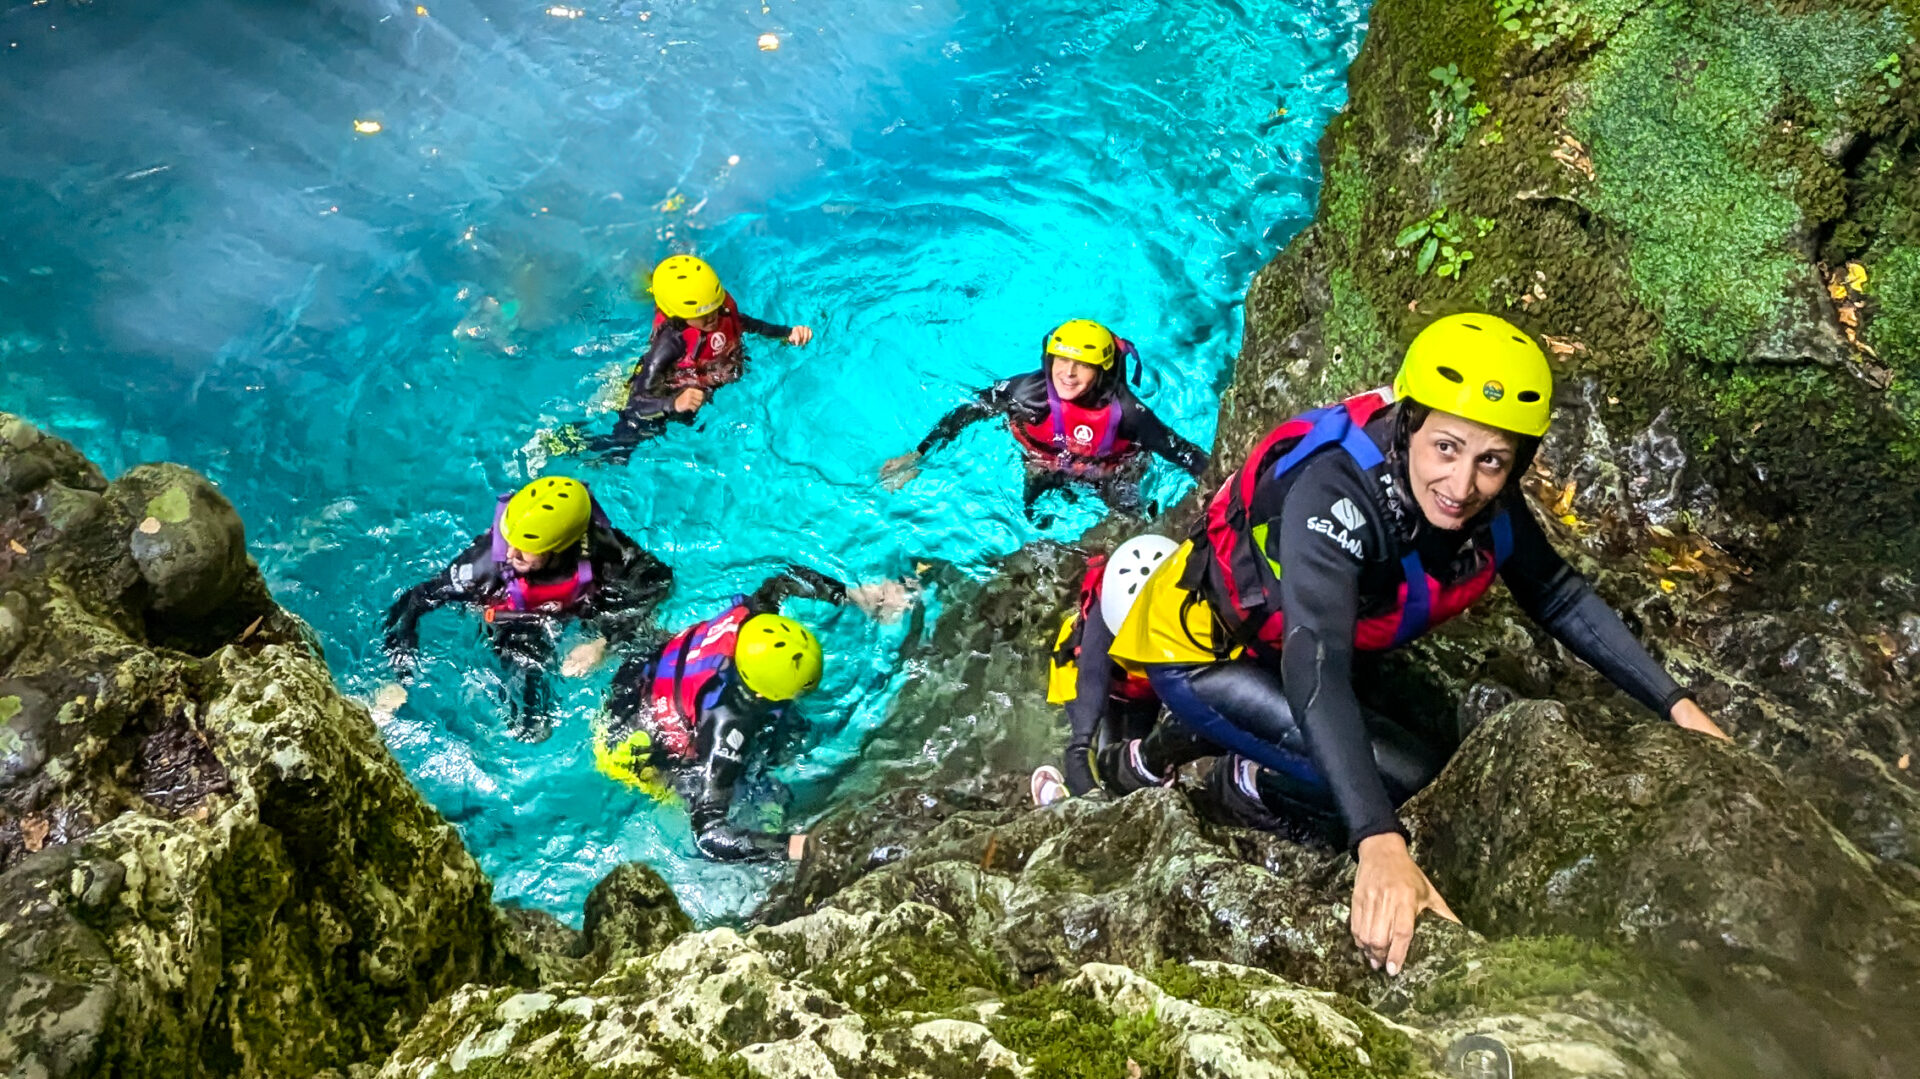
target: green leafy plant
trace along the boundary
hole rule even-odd
[[[1876,96],[1877,103],[1886,104],[1890,102],[1894,91],[1899,89],[1903,84],[1901,57],[1897,52],[1886,56],[1875,64],[1874,74],[1880,78],[1884,89]]]
[[[1439,87],[1430,91],[1430,111],[1435,136],[1443,136],[1448,146],[1459,146],[1476,123],[1490,113],[1490,109],[1483,101],[1469,104],[1476,81],[1461,74],[1457,64],[1450,64],[1443,68],[1437,67],[1429,71],[1430,78],[1439,83]]]
[[[1458,279],[1474,256],[1473,252],[1465,247],[1465,235],[1461,227],[1451,222],[1448,209],[1442,208],[1403,229],[1394,240],[1396,248],[1405,249],[1419,244],[1415,259],[1416,276],[1425,275],[1431,268],[1438,277]],[[1496,224],[1491,218],[1473,218],[1473,223],[1478,236],[1485,237]]]
[[[1563,0],[1495,0],[1496,22],[1505,30],[1525,35],[1535,50],[1542,50],[1557,40],[1571,40],[1579,28],[1579,13]]]

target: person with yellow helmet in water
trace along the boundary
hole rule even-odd
[[[751,595],[735,595],[721,611],[680,631],[658,650],[625,661],[613,680],[604,728],[595,732],[595,763],[604,773],[640,787],[663,779],[686,798],[697,847],[708,858],[730,861],[798,857],[804,840],[793,836],[768,836],[733,828],[727,820],[735,786],[744,772],[748,756],[783,719],[795,700],[817,688],[823,672],[822,648],[813,632],[779,611],[786,598],[813,598],[837,604],[861,600],[838,581],[805,567],[795,566],[767,580]]]
[[[1076,318],[1053,329],[1043,338],[1039,370],[996,382],[944,416],[913,451],[886,461],[881,468],[882,482],[895,491],[918,475],[917,463],[929,451],[954,439],[970,424],[995,416],[1006,416],[1013,437],[1025,457],[1027,476],[1022,500],[1027,517],[1033,520],[1036,500],[1049,490],[1071,491],[1076,483],[1091,487],[1113,510],[1138,516],[1143,510],[1139,486],[1143,450],[1160,455],[1198,479],[1209,461],[1205,451],[1172,431],[1128,389],[1125,371],[1129,362],[1139,363],[1136,347],[1096,321]]]
[[[593,620],[604,636],[576,647],[566,663],[568,674],[581,674],[599,662],[609,644],[628,646],[651,624],[651,612],[672,588],[673,571],[611,523],[585,484],[568,477],[547,475],[496,499],[491,525],[439,575],[408,590],[391,606],[386,618],[385,650],[402,681],[411,680],[417,664],[418,622],[429,611],[454,602],[480,608],[496,651],[519,692],[509,686],[516,735],[526,738],[544,737],[548,698],[543,672],[553,656],[554,627],[563,619]]]
[[[1361,708],[1353,686],[1354,653],[1390,650],[1467,609],[1500,577],[1524,611],[1565,646],[1651,710],[1687,728],[1724,739],[1725,735],[1550,545],[1517,486],[1549,426],[1552,375],[1540,346],[1508,322],[1486,314],[1459,314],[1430,323],[1409,346],[1393,385],[1286,421],[1267,436],[1213,498],[1188,540],[1155,571],[1109,650],[1116,659],[1140,664],[1172,717],[1144,738],[1108,747],[1096,762],[1101,779],[1120,793],[1170,781],[1180,764],[1225,752],[1211,784],[1236,817],[1268,825],[1319,818],[1352,849],[1359,863],[1350,910],[1350,930],[1368,962],[1397,974],[1422,910],[1454,918],[1442,897],[1410,856],[1395,807],[1434,777],[1457,742],[1457,731],[1409,731]]]
[[[808,325],[784,326],[744,315],[709,263],[690,255],[672,255],[654,268],[648,288],[655,305],[650,345],[629,379],[627,399],[611,433],[588,440],[588,449],[604,452],[615,464],[624,462],[637,444],[663,433],[668,422],[690,423],[718,388],[739,380],[744,369],[743,333],[783,339],[793,345],[806,346],[814,336]]]

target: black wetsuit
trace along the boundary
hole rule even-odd
[[[1397,483],[1380,485],[1338,447],[1325,448],[1278,480],[1262,479],[1251,504],[1252,520],[1267,523],[1265,555],[1279,566],[1280,600],[1286,628],[1280,656],[1203,665],[1149,665],[1150,678],[1174,717],[1191,717],[1198,726],[1220,720],[1298,757],[1299,768],[1281,769],[1260,789],[1332,811],[1350,847],[1371,835],[1402,831],[1394,809],[1435,776],[1453,747],[1414,737],[1384,717],[1362,711],[1351,684],[1356,621],[1394,609],[1403,580],[1399,559],[1416,546],[1428,571],[1444,583],[1468,577],[1478,566],[1490,506],[1462,530],[1430,527],[1405,487],[1403,456],[1389,450],[1395,420],[1390,408],[1367,425],[1366,434],[1389,455]],[[1499,574],[1525,612],[1576,655],[1661,717],[1686,695],[1585,580],[1554,551],[1515,484],[1498,495],[1512,525],[1512,552]],[[1183,762],[1220,751],[1185,722],[1164,724],[1139,745],[1147,771],[1163,776]],[[1366,519],[1343,528],[1328,528],[1328,521],[1350,521],[1357,513]]]
[[[560,614],[498,611],[488,627],[493,646],[507,671],[509,700],[515,704],[515,722],[523,735],[539,734],[549,708],[544,670],[553,657],[552,623],[562,617],[592,621],[612,648],[627,649],[645,644],[653,610],[672,588],[673,571],[620,530],[596,521],[588,530],[587,549],[594,574],[589,591],[582,600]],[[492,530],[482,534],[439,575],[404,592],[387,612],[385,649],[402,678],[411,676],[418,645],[418,621],[429,611],[453,603],[489,608],[505,597],[508,581],[492,555]],[[525,579],[533,585],[572,579],[577,569],[577,546],[571,546]]]
[[[675,411],[674,400],[683,391],[669,386],[669,378],[686,352],[685,334],[689,321],[676,317],[666,317],[654,331],[647,351],[637,363],[628,383],[628,397],[610,433],[590,440],[588,448],[606,453],[609,461],[624,462],[637,444],[662,434],[669,422],[691,423],[697,411]],[[738,316],[743,332],[784,339],[790,335],[793,328],[764,321],[742,313]],[[714,390],[708,389],[709,402]]]
[[[1118,437],[1170,461],[1197,479],[1209,463],[1206,452],[1173,431],[1127,389],[1118,362],[1104,372],[1079,403],[1096,410],[1117,399],[1121,403]],[[947,443],[973,423],[1000,415],[1020,424],[1045,423],[1050,413],[1047,373],[1043,370],[998,381],[944,416],[916,448],[920,455]],[[1113,510],[1138,516],[1142,513],[1138,468],[1084,480],[1067,471],[1029,468],[1022,500],[1028,518],[1032,518],[1036,500],[1049,490],[1066,490],[1075,482],[1087,482]]]
[[[656,752],[649,763],[668,772],[676,789],[686,798],[697,846],[704,855],[717,860],[745,860],[784,857],[786,838],[742,831],[726,823],[735,785],[744,771],[747,754],[784,718],[789,702],[772,702],[747,690],[734,667],[728,663],[697,702],[698,714],[693,717],[694,753],[691,761],[673,759],[660,751],[666,741],[658,736],[650,740]],[[616,674],[610,691],[608,744],[616,746],[652,723],[651,697],[660,651],[628,659]],[[846,600],[845,584],[802,566],[790,566],[786,573],[768,579],[744,601],[748,616],[777,613],[787,598],[814,598],[841,605]]]
[[[1152,728],[1161,706],[1157,699],[1132,699],[1115,693],[1127,675],[1110,657],[1109,650],[1115,636],[1096,607],[1084,617],[1076,669],[1075,696],[1064,707],[1070,730],[1063,771],[1067,787],[1076,798],[1101,791],[1092,766],[1094,754],[1109,744],[1145,736]]]

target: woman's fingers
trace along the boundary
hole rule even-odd
[[[1391,918],[1390,940],[1387,950],[1385,970],[1389,976],[1396,976],[1404,964],[1415,931],[1417,910],[1413,905],[1401,903],[1396,905]]]

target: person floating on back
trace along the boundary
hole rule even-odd
[[[481,608],[493,646],[509,676],[508,692],[515,736],[537,741],[546,735],[548,700],[544,671],[553,657],[553,642],[558,623],[568,619],[592,620],[604,636],[574,648],[563,669],[569,675],[583,674],[599,662],[609,645],[629,646],[651,625],[652,611],[672,588],[673,571],[612,525],[584,483],[567,477],[548,475],[496,500],[491,527],[437,576],[404,592],[386,615],[385,651],[401,681],[410,681],[417,667],[418,622],[425,613],[452,602]]]
[[[1033,772],[1030,788],[1035,805],[1046,806],[1065,797],[1102,797],[1106,792],[1098,783],[1092,765],[1094,755],[1105,746],[1145,736],[1152,728],[1162,706],[1141,665],[1115,660],[1108,654],[1115,635],[1156,566],[1179,545],[1164,536],[1148,534],[1124,542],[1110,555],[1090,558],[1076,608],[1065,617],[1050,659],[1048,702],[1063,705],[1071,734],[1064,755],[1064,770],[1047,764]]]
[[[817,688],[823,669],[822,648],[811,630],[779,612],[784,599],[800,597],[869,606],[839,581],[803,567],[795,566],[763,583],[752,595],[735,595],[720,612],[681,631],[658,650],[626,661],[613,678],[604,726],[595,732],[595,764],[604,774],[648,789],[663,781],[687,799],[697,849],[711,859],[730,861],[799,857],[803,837],[765,835],[736,829],[727,823],[735,786],[745,769],[747,757],[784,718],[793,701]]]
[[[650,345],[629,379],[627,399],[611,432],[587,441],[588,449],[604,453],[613,463],[624,463],[639,443],[662,434],[669,422],[689,423],[719,388],[741,379],[744,367],[743,333],[784,339],[792,345],[806,346],[812,338],[812,330],[803,324],[789,327],[767,322],[742,313],[709,263],[689,255],[673,255],[659,263],[651,275],[650,290],[656,306]]]
[[[1022,499],[1027,517],[1032,521],[1036,499],[1049,490],[1069,490],[1074,483],[1088,485],[1114,510],[1139,517],[1143,509],[1139,483],[1144,466],[1142,450],[1160,455],[1198,479],[1208,464],[1207,453],[1171,430],[1127,389],[1124,371],[1129,359],[1138,362],[1135,347],[1097,322],[1078,318],[1060,325],[1043,338],[1040,370],[999,381],[944,416],[914,451],[886,461],[880,470],[883,484],[895,491],[918,475],[918,460],[977,421],[1002,414],[1007,417],[1013,437],[1025,455],[1027,475]]]
[[[1119,794],[1172,781],[1177,767],[1199,758],[1225,754],[1212,784],[1234,816],[1274,826],[1320,820],[1341,836],[1358,861],[1349,918],[1353,936],[1371,965],[1396,975],[1423,910],[1454,919],[1444,899],[1411,857],[1396,807],[1432,780],[1456,747],[1458,731],[1418,729],[1362,708],[1355,691],[1354,654],[1396,648],[1471,607],[1500,577],[1527,616],[1657,716],[1714,738],[1727,736],[1639,642],[1590,585],[1554,551],[1518,484],[1549,428],[1553,373],[1540,346],[1510,323],[1487,314],[1459,314],[1435,320],[1410,343],[1391,390],[1370,391],[1292,419],[1272,430],[1214,496],[1189,539],[1155,571],[1109,647],[1114,658],[1141,665],[1172,718],[1143,739],[1111,744],[1096,759],[1097,776]]]

